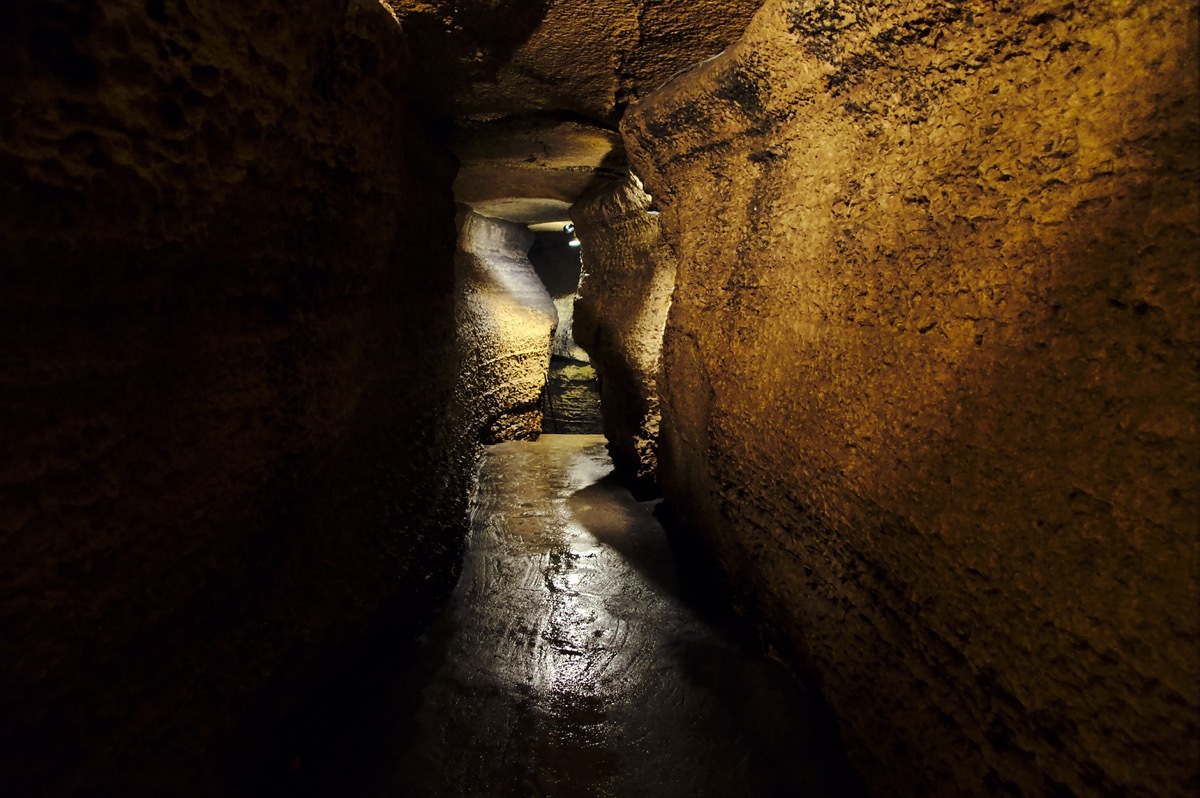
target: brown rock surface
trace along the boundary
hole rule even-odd
[[[614,128],[628,102],[660,85],[668,77],[714,55],[740,34],[760,0],[383,0],[401,21],[424,102],[440,118],[456,121],[454,148],[464,164],[456,184],[456,198],[483,215],[528,223],[558,219],[598,176],[621,178],[627,165]]]
[[[0,35],[0,537],[0,793],[7,795],[236,795],[225,755],[253,757],[255,733],[299,697],[326,665],[383,623],[397,646],[449,587],[460,549],[468,473],[476,435],[450,413],[454,352],[452,159],[416,123],[405,98],[401,35],[394,20],[374,2],[217,4],[192,0],[19,2],[6,4]]]
[[[488,218],[466,210],[460,218],[459,250],[456,259],[459,286],[456,307],[457,324],[466,336],[459,373],[461,395],[485,443],[537,438],[542,428],[542,404],[557,317],[553,301],[526,256],[535,237],[524,225]]]
[[[627,103],[653,90],[671,76],[717,54],[740,34],[762,0],[384,0],[401,22],[414,56],[414,67],[423,78],[426,101],[445,118],[489,119],[536,111],[568,112],[615,124]]]
[[[629,96],[723,47],[748,19],[753,2],[681,9],[678,32],[655,21],[655,4],[626,2],[394,2],[392,16],[373,0],[219,5],[208,0],[17,0],[6,7],[0,45],[0,332],[2,336],[0,522],[8,548],[0,568],[5,649],[0,666],[4,791],[58,794],[80,790],[214,794],[227,791],[211,758],[213,742],[238,727],[250,737],[332,658],[399,607],[416,623],[448,579],[458,546],[467,473],[483,424],[492,439],[537,433],[536,380],[554,317],[507,250],[490,262],[462,252],[455,303],[450,157],[430,131],[459,147],[468,201],[491,212],[531,219],[564,211],[595,178],[623,165],[613,123]],[[421,113],[410,110],[412,80],[423,83]]]
[[[327,725],[317,686],[339,680],[352,693],[367,652],[385,670],[450,586],[461,548],[465,499],[479,441],[536,436],[556,308],[529,266],[526,222],[558,220],[572,205],[588,262],[576,328],[605,376],[608,439],[643,478],[654,472],[690,529],[713,548],[758,615],[821,680],[865,776],[880,794],[1189,795],[1200,789],[1200,664],[1197,652],[1197,157],[1196,3],[1055,2],[768,0],[741,43],[652,93],[665,79],[716,54],[741,32],[759,0],[384,0],[328,0],[220,5],[209,0],[10,0],[0,26],[0,451],[0,795],[269,795],[242,777],[250,759],[293,774],[296,736],[276,735],[280,717]],[[625,175],[628,151],[664,213],[647,215],[649,197]]]
[[[1197,351],[1197,59],[1195,6],[1162,0],[1139,3],[875,3],[770,0],[758,14],[741,44],[637,105],[624,124],[632,161],[659,202],[680,266],[664,346],[662,486],[766,616],[818,672],[865,776],[881,794],[1191,794],[1197,787]]]
[[[571,210],[582,245],[584,272],[575,309],[575,335],[601,376],[601,398],[607,436],[619,464],[645,482],[653,481],[656,468],[660,413],[657,383],[659,375],[663,333],[675,278],[675,256],[663,238],[658,216],[649,212],[652,200],[635,176],[620,183],[607,185],[582,198]]]
[[[452,144],[461,164],[454,185],[456,198],[482,215],[526,224],[543,223],[564,219],[571,204],[598,180],[618,178],[624,173],[624,152],[617,132],[586,123],[539,117],[520,117],[460,131]]]

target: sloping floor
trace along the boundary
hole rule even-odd
[[[679,571],[663,530],[653,516],[654,502],[638,503],[613,475],[602,435],[546,435],[536,442],[513,442],[490,447],[483,462],[463,574],[448,608],[424,640],[420,661],[398,680],[380,709],[367,744],[350,743],[350,761],[324,775],[325,788],[306,778],[307,792],[324,793],[336,782],[341,795],[452,796],[853,796],[859,793],[826,714],[781,667],[760,655],[754,642],[681,598]]]

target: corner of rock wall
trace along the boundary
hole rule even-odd
[[[1134,4],[1036,2],[1006,9],[982,2],[927,4],[768,0],[738,45],[634,106],[622,124],[632,163],[660,204],[679,270],[665,335],[660,483],[772,626],[787,633],[799,657],[815,668],[865,777],[879,794],[1061,794],[1190,795],[1197,787],[1200,668],[1197,661],[1197,313],[1197,7],[1163,0]]]
[[[558,321],[554,303],[526,257],[535,236],[526,226],[461,210],[459,244],[456,260],[457,287],[455,316],[461,334],[459,392],[483,443],[538,438],[542,427],[542,399],[547,377],[554,334]]]
[[[675,257],[663,238],[657,214],[650,212],[652,200],[636,177],[631,176],[623,182],[603,186],[581,199],[570,211],[582,246],[583,273],[575,306],[574,338],[587,353],[601,378],[601,406],[607,436],[619,465],[629,469],[640,480],[652,483],[655,477],[660,413],[657,387],[663,331],[675,278]]]
[[[454,411],[453,158],[428,136],[406,100],[403,42],[394,18],[366,2],[258,3],[14,1],[0,29],[0,443],[5,455],[0,471],[0,620],[5,645],[0,664],[0,793],[28,795],[236,795],[228,749],[252,750],[281,715],[344,655],[382,630],[401,647],[452,586],[464,531],[470,458]]]

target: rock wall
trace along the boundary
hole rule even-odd
[[[426,136],[407,107],[401,33],[394,19],[373,0],[232,4],[195,0],[20,0],[6,5],[0,45],[0,528],[5,548],[0,567],[0,792],[9,795],[237,795],[239,758],[254,756],[267,728],[332,665],[381,628],[400,646],[449,586],[457,563],[472,454],[462,420],[450,413],[455,377],[452,158]]]
[[[464,209],[460,215],[460,231],[456,267],[458,287],[455,313],[459,329],[466,333],[460,369],[460,396],[485,444],[517,439],[536,439],[542,430],[542,399],[547,377],[557,317],[553,301],[526,256],[535,238],[525,225],[486,217]]]
[[[865,777],[879,794],[1190,795],[1197,789],[1197,382],[1197,25],[1195,5],[1175,2],[881,3],[826,0],[768,0],[740,44],[635,106],[623,124],[631,159],[660,205],[680,266],[665,338],[661,480],[664,490],[805,663],[817,671]]]
[[[675,278],[675,257],[662,235],[658,216],[649,212],[651,200],[635,176],[601,188],[582,198],[571,210],[582,252],[584,270],[575,307],[574,331],[576,339],[589,354],[601,378],[601,406],[606,434],[618,463],[645,483],[653,482],[656,468],[660,412],[657,386],[664,328]]]
[[[626,103],[658,86],[669,77],[720,51],[740,34],[762,0],[383,0],[399,17],[412,42],[415,69],[425,87],[424,100],[450,117],[501,120],[519,110],[560,112],[616,122]]]

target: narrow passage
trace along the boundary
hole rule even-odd
[[[614,478],[602,435],[546,435],[536,442],[510,442],[491,447],[484,458],[463,575],[449,607],[427,641],[429,660],[390,795],[635,796],[853,795],[842,754],[821,715],[777,665],[755,654],[753,647],[709,623],[679,598],[679,578],[664,532],[652,515],[654,502],[638,503]]]

